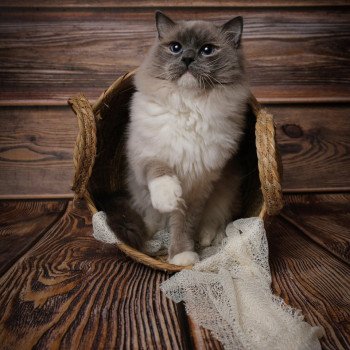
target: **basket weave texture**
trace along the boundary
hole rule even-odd
[[[75,172],[72,189],[78,198],[85,198],[92,214],[96,213],[99,209],[95,198],[102,193],[107,194],[125,189],[125,132],[129,119],[129,107],[131,98],[135,90],[133,83],[133,71],[116,80],[100,97],[93,106],[81,93],[68,101],[78,118],[79,130],[74,151],[74,157]],[[240,148],[239,157],[244,168],[243,189],[243,217],[259,216],[266,220],[268,216],[276,215],[283,206],[281,187],[281,172],[282,168],[275,141],[275,127],[272,115],[259,104],[255,98],[251,95],[250,107],[247,117],[247,127],[245,131],[245,136]],[[123,243],[117,243],[120,249],[135,260],[154,268],[173,272],[188,268],[167,263],[165,257],[153,258]]]

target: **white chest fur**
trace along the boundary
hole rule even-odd
[[[200,96],[172,94],[165,100],[159,100],[138,92],[134,97],[131,110],[131,122],[129,130],[128,151],[130,160],[136,165],[135,159],[159,159],[173,167],[180,178],[189,177],[193,178],[205,176],[222,168],[228,159],[237,149],[244,126],[244,107],[238,102],[241,97],[226,92],[209,96]]]

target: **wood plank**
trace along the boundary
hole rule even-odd
[[[306,188],[313,190],[329,188],[333,189],[350,188],[350,117],[350,105],[306,105],[294,107],[285,105],[283,106],[270,106],[269,110],[274,114],[277,127],[277,139],[284,167],[284,177],[283,186],[284,190]]]
[[[0,335],[3,349],[59,348],[80,349],[132,348],[137,349],[153,348],[158,349],[185,349],[185,341],[180,332],[181,326],[177,317],[176,306],[166,298],[159,289],[159,284],[169,277],[166,273],[158,272],[131,261],[113,246],[97,242],[91,235],[91,220],[86,208],[81,202],[76,202],[74,207],[70,206],[63,218],[52,227],[41,241],[18,261],[0,280]]]
[[[104,7],[121,8],[126,7],[130,8],[139,7],[151,7],[156,8],[161,7],[165,8],[172,7],[255,7],[306,7],[310,6],[315,7],[324,7],[345,6],[350,4],[345,0],[336,0],[332,1],[328,0],[322,0],[318,1],[312,0],[262,0],[258,1],[252,0],[235,0],[231,1],[223,0],[216,1],[212,0],[195,0],[190,2],[185,0],[165,1],[167,0],[153,0],[152,2],[145,0],[118,0],[118,2],[110,0],[91,0],[87,1],[79,0],[64,0],[60,1],[44,0],[38,0],[29,2],[25,0],[18,0],[14,1],[8,0],[3,0],[0,7],[47,7],[51,8],[72,7]]]
[[[0,193],[5,197],[16,195],[30,195],[34,194],[52,196],[63,194],[67,196],[73,194],[70,190],[73,177],[73,150],[78,128],[76,117],[68,107],[38,107],[27,108],[18,107],[14,108],[1,108],[0,113],[1,126],[0,141]]]
[[[210,331],[203,327],[199,326],[193,321],[191,317],[188,316],[188,322],[190,331],[191,339],[193,345],[193,349],[200,350],[223,350],[224,348],[222,344],[217,339],[213,337]]]
[[[321,341],[323,349],[348,349],[350,345],[350,335],[348,331],[350,315],[350,283],[349,279],[350,269],[348,265],[344,263],[316,244],[295,227],[279,216],[270,227],[268,236],[270,253],[270,263],[273,279],[273,290],[279,295],[290,305],[302,310],[306,320],[313,325],[323,325],[327,335]]]
[[[5,9],[0,13],[0,100],[2,105],[49,104],[65,104],[68,97],[80,91],[85,92],[89,98],[94,99],[119,76],[139,65],[155,37],[154,14],[152,9],[119,9],[101,8],[97,9],[72,9],[68,11],[57,9],[23,9],[19,10]],[[318,9],[259,9],[255,8],[233,9],[231,14],[224,8],[177,9],[169,8],[167,13],[177,19],[210,19],[220,24],[229,17],[240,14],[245,18],[244,47],[246,53],[251,84],[257,97],[265,101],[300,101],[321,100],[350,101],[350,78],[349,52],[345,49],[350,43],[350,10],[331,8],[326,11]]]
[[[286,205],[283,211],[283,217],[293,225],[297,227],[306,235],[316,243],[350,265],[350,194],[343,194],[291,195],[287,195]]]
[[[7,107],[0,109],[0,120],[2,127],[0,135],[0,198],[22,198],[35,196],[39,198],[72,197],[70,189],[73,176],[73,163],[72,159],[73,149],[77,132],[77,121],[71,110],[67,107]],[[284,178],[283,187],[284,191],[294,191],[307,188],[311,191],[324,191],[328,189],[342,191],[350,189],[350,140],[348,136],[350,132],[350,105],[333,105],[271,105],[266,107],[274,114],[277,126],[277,139],[282,157],[284,169]]]
[[[0,201],[0,277],[27,251],[38,241],[39,241],[51,226],[62,217],[67,205],[67,201],[56,201]]]

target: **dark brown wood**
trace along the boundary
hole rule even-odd
[[[306,320],[313,325],[322,325],[326,331],[326,335],[321,342],[324,349],[348,349],[350,345],[350,335],[348,331],[348,323],[350,316],[350,283],[349,279],[350,269],[348,265],[336,258],[323,248],[319,246],[296,227],[278,216],[269,229],[268,237],[270,249],[270,264],[273,280],[273,289],[279,295],[290,305],[302,310]],[[318,227],[323,226],[320,221]]]
[[[236,0],[232,1],[222,0],[217,1],[211,0],[195,0],[190,2],[185,0],[165,1],[167,0],[154,0],[150,1],[144,0],[123,0],[119,1],[105,0],[91,0],[87,1],[79,0],[62,0],[64,1],[40,0],[32,1],[29,3],[25,0],[18,0],[14,1],[8,0],[3,0],[0,7],[47,7],[51,8],[74,7],[104,7],[121,8],[125,7],[129,8],[138,7],[152,7],[157,8],[161,7],[165,8],[170,7],[255,7],[306,7],[310,6],[315,7],[325,7],[344,6],[348,5],[348,1],[344,0],[336,0],[332,1],[328,0],[322,0],[318,1],[312,0],[265,0],[261,1],[251,0]]]
[[[154,9],[118,9],[102,8],[97,10],[87,9],[64,11],[57,9],[20,10],[4,9],[0,12],[0,29],[1,43],[0,64],[2,68],[0,72],[0,99],[2,105],[41,104],[64,104],[68,97],[80,91],[85,92],[90,99],[95,99],[119,76],[137,67],[155,38]],[[227,9],[180,9],[168,8],[167,13],[177,19],[206,19],[221,23],[230,17],[241,13],[245,19],[244,38],[244,49],[246,53],[251,84],[257,97],[266,101],[305,100],[350,100],[349,57],[345,49],[350,43],[350,12],[346,9],[279,9],[273,8],[268,10],[252,8],[234,9],[228,13]]]
[[[331,194],[301,195],[289,195],[284,209],[282,214],[284,219],[288,221],[316,243],[345,262],[350,264],[350,194]]]
[[[19,194],[25,195],[32,194],[53,196],[62,194],[67,195],[71,194],[70,188],[73,180],[73,165],[72,154],[78,128],[76,117],[68,107],[49,108],[41,107],[25,108],[18,107],[14,108],[4,108],[0,110],[1,129],[0,140],[0,192],[3,197]]]
[[[64,217],[53,226],[38,243],[17,262],[13,266],[0,280],[0,335],[2,349],[60,348],[81,349],[104,349],[108,348],[123,349],[129,348],[138,349],[152,348],[157,349],[185,349],[185,341],[180,332],[180,326],[175,305],[166,298],[159,290],[159,284],[169,276],[165,273],[157,272],[129,260],[114,246],[97,242],[91,235],[91,219],[84,204],[76,202],[74,207],[70,206]]]
[[[191,318],[192,317],[188,317],[188,323],[190,330],[190,334],[193,347],[193,349],[200,350],[222,350],[224,349],[221,343],[216,338],[212,336],[210,331],[204,328],[197,325]]]
[[[0,201],[0,276],[4,274],[9,268],[45,234],[49,227],[61,218],[66,208],[67,201],[62,200],[60,201],[57,200],[53,201]]]
[[[313,190],[328,188],[337,189],[350,187],[350,121],[349,117],[350,105],[304,105],[293,108],[286,106],[271,106],[270,110],[274,115],[277,127],[277,138],[284,166],[284,175],[283,188],[288,191],[289,189],[306,188]]]

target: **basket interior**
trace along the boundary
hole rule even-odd
[[[98,210],[100,210],[98,203],[95,199],[102,195],[110,194],[119,191],[125,192],[126,187],[125,183],[125,166],[126,162],[125,153],[125,132],[128,125],[129,117],[129,108],[132,96],[135,91],[133,83],[133,75],[121,81],[119,85],[107,94],[95,112],[97,139],[97,148],[96,157],[91,176],[89,180],[87,188],[93,202]],[[250,105],[247,112],[247,123],[245,135],[240,147],[239,154],[239,158],[244,169],[244,175],[242,183],[243,203],[241,217],[260,216],[263,204],[263,197],[260,187],[258,164],[255,141],[255,128],[256,118]]]

